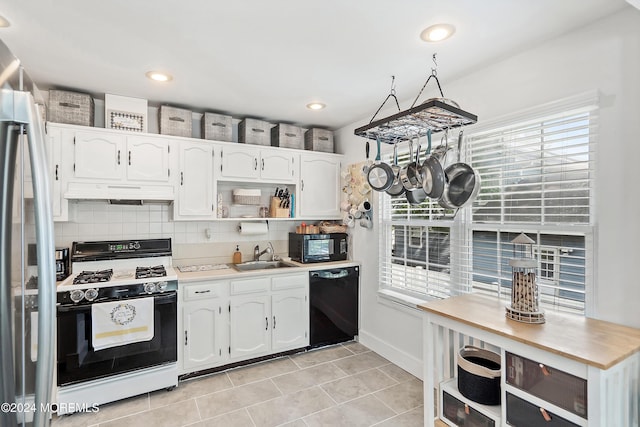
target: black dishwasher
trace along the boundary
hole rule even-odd
[[[352,340],[358,333],[358,305],[359,267],[347,267],[330,269],[310,271],[310,348]]]

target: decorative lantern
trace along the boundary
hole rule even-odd
[[[511,305],[506,307],[506,316],[511,319],[526,323],[545,323],[544,313],[539,308],[539,294],[536,279],[536,274],[537,262],[533,255],[533,246],[536,242],[523,233],[522,233],[510,242],[513,243],[514,258],[510,259],[509,263],[512,268],[512,286]]]

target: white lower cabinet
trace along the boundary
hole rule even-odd
[[[279,351],[303,347],[308,345],[309,341],[308,337],[309,313],[308,292],[304,289],[297,290],[274,292],[271,297],[271,305],[272,311],[271,321],[272,325],[271,346],[272,350]]]
[[[178,336],[183,341],[182,365],[182,372],[187,372],[205,369],[222,364],[228,359],[228,337],[227,333],[228,319],[228,281],[204,282],[185,285],[183,294],[184,302],[182,310],[182,336]]]
[[[287,273],[260,277],[247,277],[239,279],[189,283],[184,285],[183,290],[182,326],[183,331],[182,374],[211,368],[289,350],[306,347],[309,341],[308,271],[291,274]]]
[[[257,294],[249,296],[235,297],[231,297],[230,310],[230,358],[235,359],[244,358],[266,354],[270,347],[269,343],[270,331],[269,321],[271,308],[268,295]]]
[[[230,308],[230,332],[231,344],[230,353],[231,359],[254,357],[308,346],[309,311],[308,306],[308,272],[302,273],[275,275],[267,277],[237,280],[232,280],[230,284],[231,303]]]

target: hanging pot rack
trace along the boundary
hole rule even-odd
[[[399,141],[404,141],[412,138],[426,136],[428,131],[435,133],[476,123],[478,119],[476,115],[461,109],[458,105],[444,97],[437,75],[436,69],[432,67],[432,71],[410,108],[387,117],[374,121],[375,117],[389,99],[393,97],[400,110],[395,93],[395,77],[392,77],[392,85],[391,92],[373,116],[369,124],[360,127],[354,130],[355,135],[374,140],[379,139],[382,143],[393,144]],[[432,78],[437,83],[441,98],[432,98],[416,106],[415,105],[427,84]],[[435,64],[436,53],[432,57]]]

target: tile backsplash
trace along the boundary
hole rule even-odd
[[[174,266],[192,263],[224,263],[231,262],[233,252],[238,244],[245,260],[252,259],[254,246],[259,245],[263,250],[270,241],[273,245],[277,255],[288,256],[288,233],[294,231],[300,221],[268,221],[268,233],[264,235],[241,235],[238,231],[239,220],[175,222],[171,220],[173,207],[166,203],[151,203],[140,206],[111,205],[104,201],[74,201],[69,203],[69,222],[55,222],[55,242],[57,247],[70,247],[74,241],[166,238],[172,238]]]

